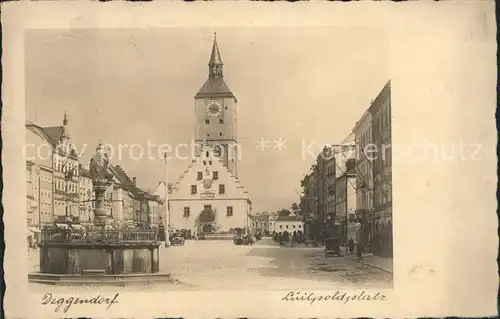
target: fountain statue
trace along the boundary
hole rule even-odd
[[[104,203],[105,201],[105,191],[112,183],[112,175],[109,170],[109,158],[102,146],[101,142],[97,147],[94,155],[90,161],[90,169],[93,185],[93,189],[95,193],[95,203],[94,226],[101,228],[106,227],[107,217]]]
[[[121,282],[119,284],[170,281],[169,274],[161,273],[159,268],[160,250],[160,241],[156,232],[133,229],[107,229],[107,216],[105,208],[105,193],[108,187],[112,185],[113,176],[110,171],[110,160],[103,148],[100,142],[90,162],[90,168],[95,196],[94,227],[85,231],[74,229],[70,226],[66,229],[44,229],[41,234],[40,251],[40,271],[28,274],[28,280],[31,282],[68,285],[79,284],[103,284]]]

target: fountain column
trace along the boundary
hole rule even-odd
[[[107,216],[105,208],[105,193],[108,186],[107,182],[99,181],[93,181],[93,190],[95,194],[95,201],[94,222],[94,226],[101,228],[105,228],[107,221]]]

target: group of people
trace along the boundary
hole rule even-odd
[[[290,242],[292,246],[296,244],[304,243],[305,242],[305,238],[301,231],[293,231],[293,233],[289,233],[289,232],[285,230],[284,232],[278,232],[280,233],[273,232],[273,240],[280,243],[280,245],[285,245]]]

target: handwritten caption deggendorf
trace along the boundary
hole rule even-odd
[[[57,312],[62,309],[64,313],[67,313],[71,306],[76,305],[88,304],[95,305],[107,305],[106,310],[109,310],[111,306],[118,303],[119,292],[112,297],[103,297],[99,295],[94,296],[89,298],[73,297],[57,297],[50,293],[46,293],[42,296],[41,305],[51,305],[55,306],[54,311]]]

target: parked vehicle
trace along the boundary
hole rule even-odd
[[[235,234],[233,241],[235,245],[243,245],[245,244],[245,240],[244,240],[243,236],[242,236],[238,234],[236,236]]]
[[[325,258],[326,258],[333,255],[340,256],[341,256],[340,247],[340,238],[336,237],[329,237],[325,239]]]
[[[175,233],[172,238],[171,243],[172,246],[179,245],[183,246],[185,244],[185,240],[182,233]]]

